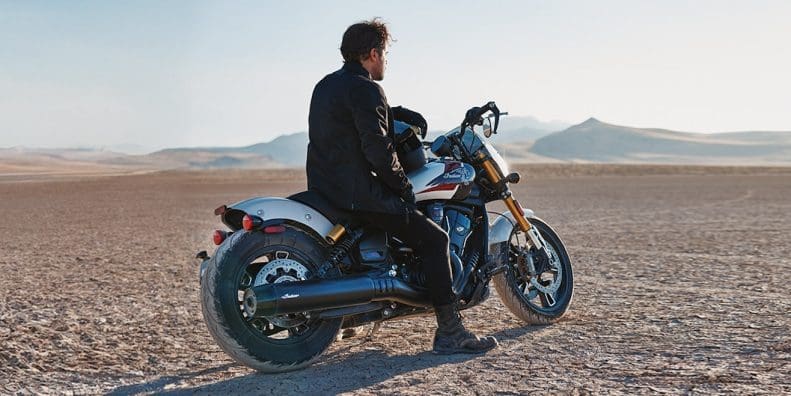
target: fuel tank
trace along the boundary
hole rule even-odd
[[[455,160],[438,159],[433,161],[428,162],[423,166],[407,174],[407,176],[412,184],[418,202],[428,200],[460,200],[466,198],[472,188],[472,184],[475,178],[475,170],[471,165]]]

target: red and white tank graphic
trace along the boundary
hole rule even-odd
[[[475,170],[471,165],[457,161],[447,160],[445,161],[432,161],[407,175],[413,186],[417,201],[432,200],[464,199],[463,195],[468,194],[473,182],[475,178]]]

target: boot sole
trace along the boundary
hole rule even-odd
[[[496,344],[486,349],[479,350],[459,349],[450,349],[432,350],[432,353],[438,355],[466,354],[483,354],[495,348],[499,345]]]

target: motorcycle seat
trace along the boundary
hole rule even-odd
[[[331,222],[334,224],[343,223],[357,223],[353,212],[338,208],[332,204],[323,196],[317,192],[313,191],[304,191],[287,197],[288,199],[302,203],[316,210],[327,218]]]

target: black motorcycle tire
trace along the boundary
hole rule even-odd
[[[246,266],[258,257],[266,249],[286,250],[300,258],[302,264],[313,271],[323,262],[327,249],[314,237],[299,228],[287,226],[285,232],[274,234],[266,234],[259,231],[247,232],[240,230],[232,234],[218,249],[210,260],[201,285],[201,302],[204,319],[213,338],[226,353],[238,362],[261,372],[274,373],[295,370],[308,366],[324,352],[336,338],[342,323],[342,319],[316,320],[312,332],[294,344],[285,344],[274,342],[247,324],[241,312],[238,297],[239,279]]]
[[[537,218],[529,218],[530,223],[535,226],[547,243],[551,245],[557,254],[563,269],[563,279],[559,290],[563,292],[561,297],[552,309],[539,309],[528,303],[518,287],[513,268],[509,268],[505,271],[498,274],[493,278],[495,289],[506,307],[516,316],[528,324],[545,325],[558,321],[567,311],[573,299],[573,272],[570,259],[562,241],[555,231],[543,221]]]

